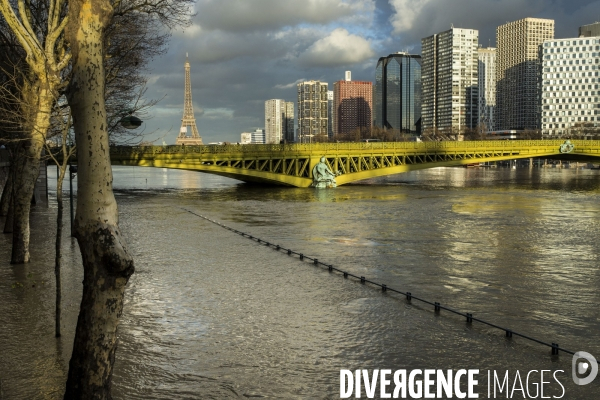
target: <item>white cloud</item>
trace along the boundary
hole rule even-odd
[[[308,79],[303,78],[301,79],[297,79],[296,81],[286,84],[278,84],[274,86],[274,88],[279,89],[289,89],[297,86],[298,83],[306,81]]]
[[[340,66],[354,64],[362,62],[369,58],[374,56],[374,52],[369,41],[360,36],[349,33],[345,28],[337,28],[327,36],[318,40],[303,53],[300,55],[299,60],[304,66]]]

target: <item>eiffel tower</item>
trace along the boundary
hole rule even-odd
[[[186,53],[185,72],[185,90],[184,109],[181,129],[176,141],[176,145],[202,145],[203,143],[197,128],[193,112],[193,108],[190,73],[190,65],[188,57],[188,53]],[[191,130],[191,136],[188,136],[188,126]]]

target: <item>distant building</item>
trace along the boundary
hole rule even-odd
[[[397,130],[403,132],[416,134],[420,133],[421,128],[422,104],[421,61],[421,56],[401,52],[379,58],[376,68],[376,78],[373,90],[373,126],[381,128]]]
[[[334,106],[333,117],[333,135],[340,135],[348,134],[357,129],[364,128],[370,128],[372,123],[372,82],[360,81],[351,81],[351,71],[345,71],[345,80],[334,82],[333,99]]]
[[[598,50],[600,43],[600,36],[595,37],[583,37],[567,39],[556,39],[544,42],[542,46],[541,107],[541,129],[544,136],[559,136],[570,132],[574,129],[579,130],[586,128],[597,129],[600,125],[600,106],[598,101],[600,78],[597,73],[600,62],[600,54]]]
[[[478,48],[478,112],[478,125],[484,125],[487,131],[493,131],[495,127],[496,89],[496,48]]]
[[[304,143],[315,141],[327,140],[328,118],[328,106],[327,101],[328,83],[312,80],[298,83],[297,87],[298,91],[298,141]]]
[[[265,129],[256,129],[253,133],[252,131],[252,136],[251,143],[254,144],[265,144]]]
[[[596,37],[600,36],[600,22],[595,22],[595,23],[579,27],[579,37]]]
[[[294,141],[294,103],[285,101],[280,99],[273,99],[265,101],[265,127],[266,143],[271,144],[275,143],[278,144],[283,141],[292,142]]]
[[[422,83],[423,87],[422,126],[423,130],[433,128],[452,131],[457,134],[466,128],[475,128],[478,121],[478,30],[473,29],[451,28],[451,29],[422,39]]]
[[[289,101],[285,103],[285,124],[284,141],[287,143],[293,143],[296,141],[295,134],[295,106],[294,102]]]
[[[242,134],[241,132],[241,137],[240,144],[251,144],[252,142],[252,133],[250,132],[243,132]]]
[[[328,91],[327,93],[328,107],[328,128],[327,130],[328,134],[328,138],[331,139],[333,138],[333,129],[335,116],[334,111],[334,92],[332,91]]]
[[[543,42],[554,39],[554,21],[549,19],[529,18],[519,20],[502,25],[497,28],[496,97],[496,108],[495,129],[499,130],[526,129],[539,129],[540,108],[539,99],[539,78],[540,66],[539,57],[540,47]]]

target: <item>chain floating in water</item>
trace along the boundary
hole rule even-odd
[[[352,277],[364,284],[368,283],[381,288],[382,292],[394,292],[405,296],[408,302],[416,300],[429,305],[434,306],[434,311],[438,313],[443,310],[465,317],[468,324],[476,322],[504,331],[506,338],[511,338],[516,335],[523,338],[551,348],[551,355],[558,355],[560,351],[573,355],[575,352],[562,348],[556,342],[549,343],[512,330],[507,328],[502,327],[484,320],[474,317],[472,313],[465,313],[440,304],[439,302],[432,302],[415,296],[410,292],[404,292],[376,282],[367,279],[363,276],[358,276],[335,267],[331,264],[324,263],[315,258],[308,256],[258,238],[227,226],[221,223],[189,210],[182,208],[184,210],[192,214],[208,221],[228,230],[250,239],[278,251],[282,251],[286,252],[288,256],[297,255],[301,261],[310,260],[314,265],[327,267],[329,272],[338,272],[342,274],[344,278]]]

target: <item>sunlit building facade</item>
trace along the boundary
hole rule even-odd
[[[328,88],[328,83],[317,81],[306,81],[297,84],[298,94],[298,141],[303,143],[310,142],[314,140],[326,140],[328,137],[328,100],[327,96]]]
[[[475,128],[478,120],[478,30],[473,29],[451,28],[451,29],[422,39],[422,73],[423,95],[422,118],[423,130],[436,128],[442,130],[450,130],[457,134],[467,128]]]
[[[538,129],[540,120],[539,85],[540,64],[539,60],[541,43],[554,39],[554,21],[549,19],[525,18],[520,20],[501,25],[497,29],[496,98],[496,130],[509,130]]]
[[[421,127],[422,86],[421,81],[421,56],[404,53],[396,53],[379,59],[377,63],[375,85],[373,92],[373,104],[374,110],[373,125],[380,128],[397,130],[403,132],[416,134],[420,133]]]
[[[357,129],[370,128],[372,123],[372,82],[362,81],[352,81],[350,71],[346,71],[345,76],[345,80],[338,81],[334,83],[333,98],[333,135],[344,135],[349,134]]]
[[[544,42],[542,46],[541,117],[541,124],[542,134],[549,137],[558,136],[569,133],[574,129],[589,128],[600,128],[600,79],[599,75],[600,55],[600,36],[595,37],[583,37],[567,39],[557,39]]]
[[[294,103],[285,101],[280,99],[273,99],[265,101],[265,140],[267,144],[277,144],[285,141],[290,142],[294,142]]]
[[[334,133],[333,134],[334,119],[335,118],[334,111],[334,92],[332,91],[328,91],[327,93],[328,105],[328,117],[329,115],[328,122],[328,138],[332,140]]]
[[[495,130],[496,87],[496,48],[478,48],[478,113],[478,125],[484,127],[487,132]]]
[[[265,129],[256,129],[253,133],[252,131],[251,142],[253,144],[265,144]]]

